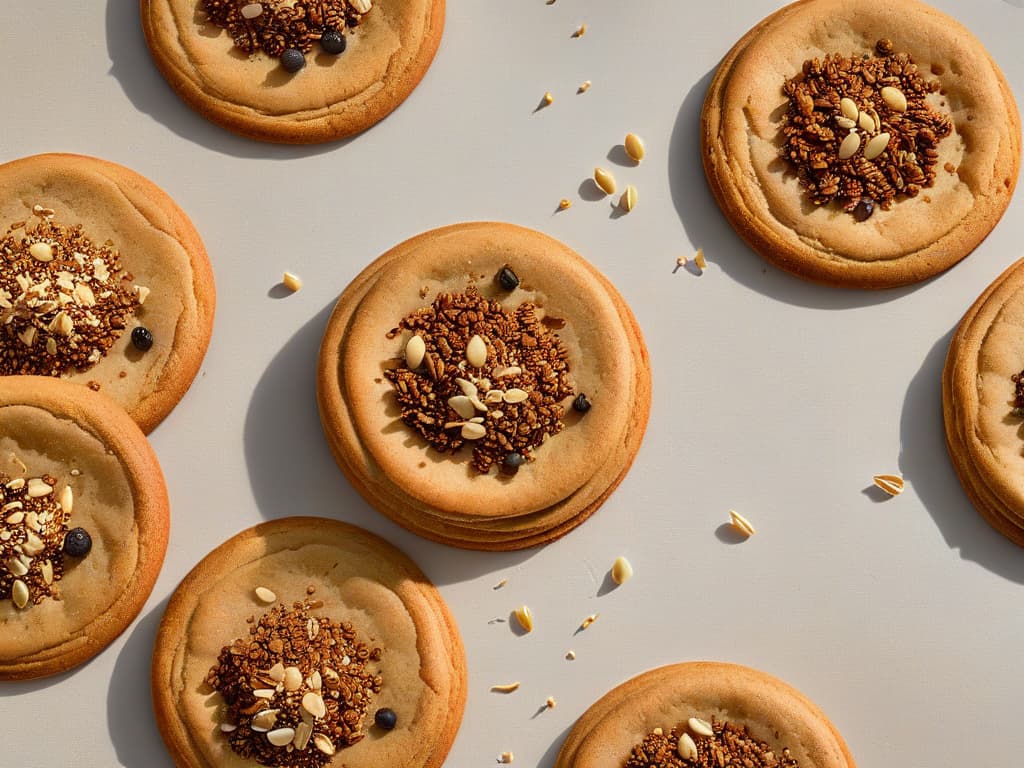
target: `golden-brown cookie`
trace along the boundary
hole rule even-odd
[[[364,768],[395,765],[410,768],[438,768],[447,755],[462,717],[466,694],[465,659],[457,627],[438,592],[414,563],[387,542],[355,526],[325,519],[296,517],[265,523],[237,534],[205,557],[184,580],[170,601],[158,633],[152,668],[153,697],[158,725],[176,764],[193,768],[238,768],[256,765]],[[381,709],[393,711],[395,721],[389,724]]]
[[[1017,106],[1003,76],[980,42],[955,20],[915,0],[801,0],[777,11],[752,29],[726,55],[710,85],[702,113],[702,158],[711,191],[734,228],[760,256],[799,276],[826,284],[883,289],[922,280],[948,268],[971,252],[994,227],[1009,203],[1019,172],[1021,129]]]
[[[24,373],[59,376],[104,392],[120,404],[148,434],[180,400],[196,376],[211,336],[215,302],[213,275],[203,244],[185,213],[158,187],[133,171],[100,159],[68,154],[49,154],[24,158],[0,166],[0,267],[0,374]]]
[[[420,535],[452,545],[478,549],[516,549],[544,543],[566,533],[593,513],[623,478],[640,444],[650,407],[650,372],[640,330],[621,296],[595,268],[563,244],[535,231],[507,224],[486,222],[455,225],[427,232],[398,245],[366,268],[343,293],[329,322],[321,349],[318,390],[322,424],[336,460],[357,489],[379,510]],[[407,345],[415,335],[425,341],[421,360],[408,360]],[[480,361],[472,361],[468,346],[478,336]],[[498,278],[506,267],[515,277],[504,287]]]
[[[157,459],[138,426],[109,398],[79,386],[46,377],[0,376],[0,680],[34,678],[62,672],[93,657],[119,635],[138,614],[153,588],[166,551],[169,521],[168,498]]]
[[[943,372],[943,407],[947,445],[955,468],[966,493],[984,518],[998,530],[1019,545],[1024,546],[1024,382],[1017,382],[1024,368],[1024,259],[1012,265],[989,286],[966,313],[952,339]]]
[[[755,765],[773,765],[806,768],[855,768],[855,763],[840,734],[816,705],[784,682],[762,672],[737,665],[708,662],[689,662],[653,669],[626,682],[609,692],[582,715],[570,732],[555,763],[555,768],[658,768],[665,766],[695,766],[748,765],[742,759],[751,759]],[[769,751],[778,762],[770,762]]]
[[[444,22],[445,0],[310,0],[251,2],[244,0],[141,0],[142,24],[152,55],[161,72],[186,103],[206,118],[238,134],[265,141],[298,144],[330,141],[360,132],[382,120],[408,97],[426,73],[439,45]],[[298,72],[286,69],[289,55],[297,57]],[[331,44],[321,38],[325,32],[334,37]],[[328,52],[343,47],[341,54]]]

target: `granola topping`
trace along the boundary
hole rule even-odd
[[[38,214],[38,223],[20,222],[11,225],[0,241],[0,375],[25,374],[58,376],[73,370],[84,371],[92,367],[109,351],[141,304],[140,296],[149,290],[132,284],[132,276],[122,269],[119,253],[109,241],[102,245],[94,244],[79,226],[68,227],[54,222],[51,210],[37,208],[50,215]]]
[[[481,296],[472,286],[465,293],[439,294],[431,306],[422,308],[402,320],[399,327],[388,333],[392,339],[405,331],[413,333],[405,345],[405,363],[384,373],[394,387],[403,421],[439,451],[456,452],[469,441],[473,447],[472,467],[483,474],[498,466],[504,474],[513,474],[522,463],[532,460],[532,451],[548,438],[562,431],[563,401],[574,396],[566,353],[557,336],[548,330],[531,303],[522,303],[512,312]]]
[[[1014,385],[1014,395],[1012,403],[1013,407],[1012,411],[1013,415],[1020,417],[1024,417],[1024,370],[1019,373],[1011,376],[1011,380]]]
[[[257,619],[251,616],[249,638],[239,638],[221,650],[217,664],[208,672],[205,682],[222,695],[225,702],[220,730],[238,755],[264,765],[291,768],[322,768],[336,751],[356,743],[364,737],[363,721],[374,695],[381,691],[382,678],[377,666],[383,651],[359,641],[353,625],[310,613],[323,604],[308,597],[289,608],[279,603]]]
[[[264,0],[258,3],[245,0],[199,0],[211,23],[228,31],[236,47],[250,55],[261,50],[271,57],[279,57],[287,50],[295,50],[307,54],[325,35],[332,37],[347,29],[350,31],[359,25],[363,16],[371,10],[371,4],[365,0]],[[330,44],[330,53],[335,53],[335,46]]]
[[[782,89],[789,100],[782,131],[785,142],[780,154],[795,168],[799,180],[814,204],[824,205],[834,201],[859,221],[867,220],[877,207],[888,211],[900,197],[914,197],[935,182],[939,142],[952,133],[952,118],[935,110],[926,99],[940,88],[937,81],[926,81],[907,53],[893,53],[893,42],[883,39],[876,44],[875,55],[830,55],[805,61],[801,73],[786,81]]]
[[[48,475],[40,477],[9,477],[0,472],[0,600],[10,599],[19,610],[37,604],[48,598],[59,598],[58,582],[64,574],[64,558],[62,547],[68,529],[67,521],[71,511],[71,491],[67,485],[62,492],[56,492],[57,479]]]
[[[712,718],[710,726],[713,735],[703,735],[705,728],[694,729],[684,722],[666,732],[658,727],[634,747],[623,768],[721,768],[725,766],[743,766],[747,768],[799,768],[799,763],[791,754],[789,748],[784,748],[779,755],[767,744],[750,735],[746,727]],[[687,758],[682,756],[679,745],[681,741],[685,741]],[[709,724],[700,720],[701,726]]]

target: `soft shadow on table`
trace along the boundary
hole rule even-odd
[[[308,515],[339,519],[374,531],[410,555],[435,584],[457,583],[488,573],[498,573],[529,559],[538,549],[507,553],[469,552],[427,541],[407,532],[370,507],[348,481],[335,462],[322,431],[316,397],[316,378],[320,344],[334,301],[315,314],[282,346],[258,381],[248,407],[244,429],[245,456],[251,487],[262,517],[269,520],[294,515]]]
[[[138,0],[108,0],[106,11],[106,33],[108,53],[111,61],[110,75],[117,79],[129,99],[136,108],[164,125],[177,135],[219,153],[242,158],[263,158],[285,160],[316,155],[337,149],[347,143],[350,139],[314,145],[285,145],[263,142],[238,136],[206,120],[185,103],[173,90],[158,70],[150,54],[141,27],[140,5]]]
[[[86,665],[80,665],[72,669],[55,675],[39,679],[20,681],[8,681],[0,682],[0,699],[9,697],[14,698],[20,695],[34,693],[60,684]]]
[[[570,725],[563,730],[556,738],[552,744],[545,752],[542,756],[538,764],[538,768],[553,768],[559,753],[572,726]]]
[[[167,598],[153,608],[137,622],[119,654],[112,673],[107,698],[107,721],[111,740],[116,752],[119,764],[129,768],[172,768],[174,764],[166,750],[156,725],[151,694],[150,674],[153,649],[158,626],[167,606]]]
[[[908,387],[900,422],[901,448],[899,464],[904,476],[913,483],[913,487],[937,525],[948,546],[959,551],[962,559],[973,562],[998,575],[1018,583],[1024,583],[1024,558],[1020,548],[998,533],[980,516],[962,490],[946,450],[941,397],[941,382],[942,370],[952,334],[952,330],[935,343]]]
[[[714,69],[700,79],[689,91],[678,113],[671,137],[669,152],[669,181],[673,202],[688,238],[695,248],[703,248],[708,260],[739,283],[769,297],[792,305],[812,308],[841,310],[881,304],[898,299],[914,290],[915,286],[874,291],[838,288],[816,284],[791,275],[769,264],[760,257],[738,236],[720,210],[706,182],[701,155],[700,139],[701,135],[700,115],[706,92],[714,74]]]

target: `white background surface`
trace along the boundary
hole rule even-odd
[[[949,335],[964,310],[1001,270],[1024,253],[1024,200],[1019,194],[996,230],[968,260],[925,285],[878,294],[809,285],[767,266],[732,233],[706,189],[699,163],[697,117],[710,74],[735,39],[781,4],[773,0],[711,2],[581,0],[451,1],[440,52],[422,84],[395,114],[350,142],[309,148],[274,147],[235,137],[208,123],[181,103],[154,69],[142,39],[136,1],[7,0],[0,35],[4,90],[0,160],[53,150],[88,153],[128,165],[164,187],[192,217],[211,254],[220,299],[212,344],[194,388],[151,437],[168,479],[173,515],[169,550],[157,587],[136,624],[91,663],[54,679],[0,686],[0,766],[169,766],[152,717],[147,676],[152,642],[167,597],[190,568],[220,541],[262,520],[298,513],[341,518],[380,533],[410,554],[439,586],[463,630],[470,681],[468,706],[447,766],[489,766],[503,750],[514,750],[517,765],[550,767],[566,730],[597,697],[627,678],[659,664],[703,658],[738,662],[771,672],[800,688],[832,717],[862,767],[1015,766],[1024,752],[1019,716],[1024,664],[1024,553],[988,528],[961,492],[943,446],[939,380]],[[543,549],[511,554],[466,553],[417,539],[368,508],[336,468],[320,432],[314,396],[315,355],[329,309],[350,278],[386,248],[427,228],[473,219],[501,219],[539,229],[563,240],[607,273],[633,307],[650,347],[655,393],[647,437],[630,475],[597,515],[567,537]],[[935,5],[962,19],[989,48],[1019,98],[1024,98],[1023,9],[1008,0],[936,0]],[[583,183],[599,163],[639,189],[639,204],[629,216],[611,217],[610,200],[585,200]],[[526,601],[534,610],[537,630],[523,638],[490,621]],[[639,168],[621,166],[612,152],[629,130],[645,138],[649,156]],[[623,587],[599,596],[607,569],[620,553],[631,559],[637,575]],[[868,486],[880,472],[903,472],[908,491],[884,502]],[[731,507],[745,514],[760,532],[738,544],[721,527]],[[712,264],[701,278],[673,267],[700,245]],[[273,288],[286,268],[303,276],[303,291],[283,298]],[[491,684],[523,682],[510,697],[487,692]],[[574,637],[579,621],[594,611],[602,616],[588,631]],[[545,90],[556,96],[550,108],[533,113]],[[575,201],[570,211],[552,214],[562,196]],[[549,694],[558,708],[533,717]],[[588,24],[583,39],[569,37],[580,22]],[[585,78],[594,82],[588,94],[574,94]]]

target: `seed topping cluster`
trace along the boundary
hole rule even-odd
[[[861,221],[869,217],[876,205],[887,211],[900,196],[914,197],[935,181],[939,142],[953,131],[950,116],[937,112],[925,99],[940,88],[937,81],[926,81],[907,53],[893,53],[892,41],[880,40],[876,46],[876,55],[827,55],[823,61],[816,58],[805,61],[801,73],[785,82],[783,90],[789,101],[782,129],[785,142],[780,154],[795,168],[800,182],[817,206],[835,201]]]
[[[513,475],[545,439],[562,431],[563,401],[575,395],[565,349],[556,334],[548,330],[533,304],[526,301],[510,312],[498,302],[486,299],[472,286],[463,293],[442,293],[429,305],[402,319],[399,327],[389,332],[390,339],[399,336],[403,330],[413,332],[406,346],[406,364],[384,372],[394,387],[403,421],[439,451],[456,452],[468,441],[473,445],[472,467],[483,474],[498,464],[505,473]]]
[[[303,768],[322,768],[338,750],[356,743],[365,736],[361,726],[373,695],[381,692],[382,678],[376,664],[383,652],[360,641],[352,624],[312,615],[322,602],[308,598],[289,607],[278,603],[257,620],[251,616],[249,638],[240,638],[222,649],[216,665],[207,673],[206,682],[224,697],[225,707],[221,728],[235,753],[264,765]]]
[[[59,595],[57,584],[64,572],[62,546],[68,529],[67,520],[71,512],[73,496],[70,487],[66,486],[59,494],[54,491],[58,481],[52,476],[11,478],[0,474],[0,600],[10,599],[19,610]]]
[[[102,245],[95,245],[79,226],[67,227],[53,221],[53,210],[35,206],[39,220],[34,226],[25,221],[12,224],[0,241],[0,375],[23,374],[59,376],[73,369],[80,371],[88,370],[109,351],[149,293],[147,288],[132,284],[133,276],[122,269],[119,253],[109,241]]]
[[[729,766],[741,766],[745,768],[799,768],[799,764],[786,747],[778,754],[767,744],[751,736],[746,727],[712,718],[711,723],[691,718],[689,724],[685,722],[666,732],[659,728],[645,737],[641,743],[635,745],[623,768],[723,768]]]
[[[345,0],[263,0],[259,2],[244,0],[200,0],[211,22],[229,32],[236,47],[249,54],[261,50],[270,56],[279,57],[285,50],[292,49],[307,53],[329,30],[339,32],[357,27],[366,11],[370,10],[370,3]]]

